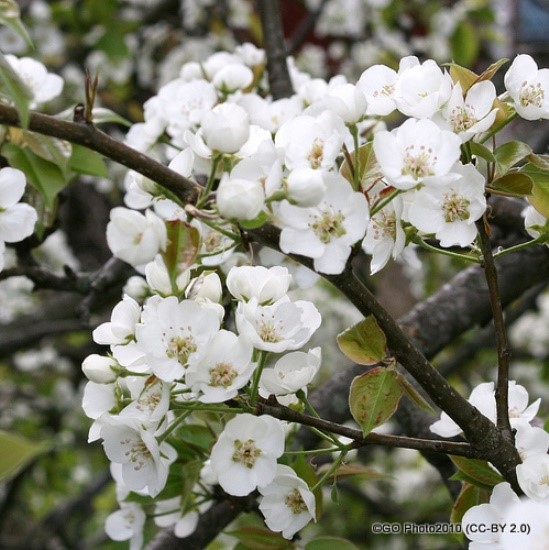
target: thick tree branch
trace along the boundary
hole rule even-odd
[[[61,120],[54,117],[38,113],[32,111],[29,121],[28,130],[81,145],[99,153],[147,177],[172,192],[185,203],[195,203],[201,188],[198,184],[186,178],[144,154],[112,138],[92,125]],[[0,103],[0,125],[21,127],[19,115],[13,107]]]
[[[267,60],[267,66],[270,91],[274,99],[278,99],[288,97],[293,94],[293,87],[291,81],[286,59],[286,51],[279,0],[258,0],[258,6],[261,22],[263,34],[263,44],[266,52]]]

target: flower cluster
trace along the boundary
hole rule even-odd
[[[549,109],[543,101],[546,69],[539,70],[530,56],[518,56],[505,75],[507,93],[499,97],[488,76],[469,83],[458,71],[453,76],[430,59],[421,63],[415,56],[402,58],[398,71],[379,64],[365,70],[355,85],[341,76],[326,82],[290,67],[295,95],[274,101],[265,92],[264,53],[247,43],[231,54],[220,52],[209,57],[203,64],[188,62],[181,68],[180,77],[164,85],[145,105],[145,122],[132,126],[126,142],[143,151],[151,150],[171,161],[169,166],[183,175],[206,178],[208,182],[193,223],[201,226],[200,217],[211,220],[209,233],[219,252],[231,250],[239,241],[231,243],[228,228],[236,222],[252,229],[268,221],[280,227],[280,250],[311,258],[316,271],[327,274],[341,273],[357,245],[371,256],[371,273],[379,272],[390,258],[399,258],[407,246],[434,238],[442,248],[474,248],[477,231],[475,223],[486,211],[485,186],[489,183],[476,156],[471,154],[470,142],[485,137],[505,110],[513,108],[528,119],[549,117]],[[177,210],[166,206],[170,198],[144,177],[129,174],[126,204],[133,208],[149,208],[144,215],[116,209],[108,233],[113,253],[138,267],[165,247],[165,239],[154,220]],[[390,132],[378,119],[398,111],[406,119]],[[159,144],[159,136],[164,133],[169,137],[171,146]],[[127,234],[123,240],[119,228],[123,222]]]
[[[546,532],[548,527],[547,516],[549,509],[549,491],[547,487],[547,481],[549,473],[549,434],[543,429],[532,424],[540,405],[540,398],[528,406],[529,399],[527,389],[511,380],[508,387],[509,419],[512,427],[515,431],[515,445],[522,461],[516,469],[518,483],[525,496],[520,499],[507,482],[502,482],[494,487],[489,503],[473,506],[463,516],[462,525],[467,536],[480,547],[515,548],[522,542],[527,543],[528,547],[537,547],[538,542],[546,541]],[[468,401],[495,424],[496,418],[496,406],[494,382],[480,384],[474,388]],[[519,524],[522,519],[531,526],[531,531],[526,533],[510,530],[491,532],[467,528],[471,525],[505,523]],[[440,420],[431,425],[431,431],[443,437],[452,437],[459,434],[462,430],[443,412]]]
[[[234,266],[226,274],[227,298],[235,301],[235,326],[225,323],[220,280],[216,273],[195,275],[195,264],[178,275],[175,290],[170,292],[169,276],[166,265],[160,255],[144,266],[149,297],[141,304],[127,295],[114,308],[110,320],[99,325],[93,332],[94,341],[111,347],[108,355],[89,355],[81,367],[89,380],[84,391],[83,408],[93,421],[88,440],[102,440],[105,452],[112,464],[121,507],[107,520],[107,532],[140,543],[144,521],[144,511],[126,498],[130,491],[156,498],[159,525],[176,525],[177,536],[185,536],[194,530],[201,504],[212,499],[211,487],[217,483],[229,494],[242,497],[258,489],[263,496],[260,506],[268,526],[290,538],[315,516],[315,497],[290,466],[277,463],[285,451],[285,426],[281,421],[266,415],[258,417],[247,411],[259,395],[293,396],[306,390],[320,367],[320,348],[295,352],[305,345],[321,323],[320,314],[311,302],[290,299],[288,291],[292,276],[285,267]],[[209,458],[196,473],[196,494],[184,502],[174,501],[169,488],[181,473],[172,467],[178,458],[177,441],[187,430],[206,429],[213,417],[219,422],[219,435],[207,447]],[[222,405],[229,402],[241,404],[241,414],[231,415],[232,409]],[[201,410],[212,418],[188,416],[194,410]],[[278,354],[272,364],[267,363],[271,354]]]

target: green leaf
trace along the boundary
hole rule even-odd
[[[72,152],[69,162],[69,168],[75,172],[104,178],[108,177],[108,170],[104,159],[100,154],[85,147],[73,143]]]
[[[354,545],[351,541],[338,537],[325,536],[323,537],[319,537],[312,540],[305,545],[305,550],[358,550],[358,547]]]
[[[456,63],[449,63],[450,71],[449,69],[450,75],[454,83],[460,83],[463,93],[465,93],[479,78],[477,74],[470,70]]]
[[[478,32],[470,22],[466,21],[462,21],[457,25],[453,34],[450,39],[450,43],[452,54],[452,58],[459,64],[463,66],[470,66],[474,63],[478,56],[480,47],[480,41],[478,36]]]
[[[526,158],[526,157],[532,153],[532,150],[530,146],[523,142],[517,141],[511,141],[501,145],[493,152],[496,159],[497,167],[497,171],[499,175],[503,175],[507,173],[509,169]]]
[[[333,483],[331,487],[330,496],[332,503],[338,506],[340,501],[339,498],[339,490],[337,484],[338,483]]]
[[[22,129],[11,127],[8,133],[10,142],[23,148],[28,148],[38,156],[59,166],[63,173],[68,174],[68,165],[72,150],[71,143],[63,140]]]
[[[503,477],[491,468],[485,460],[473,459],[453,455],[449,455],[449,457],[458,469],[460,473],[464,474],[467,481],[483,489],[490,489],[499,483],[505,481]],[[451,479],[465,479],[462,477],[457,478],[455,474]]]
[[[496,158],[490,149],[483,145],[479,143],[472,141],[468,141],[468,145],[472,154],[478,157],[482,158],[488,162],[492,162],[492,163],[496,162]]]
[[[485,501],[481,498],[485,493],[485,491],[474,485],[468,483],[464,483],[460,492],[453,505],[450,517],[450,523],[460,523],[466,511],[473,507]]]
[[[513,196],[522,197],[531,195],[534,183],[530,176],[522,172],[514,171],[516,172],[510,172],[494,180],[488,185],[486,186],[486,190],[494,194],[506,196]]]
[[[59,166],[40,157],[27,148],[23,148],[11,143],[5,143],[1,150],[1,154],[7,158],[11,166],[19,169],[24,172],[27,179],[40,193],[44,199],[46,207],[53,211],[57,194],[67,185],[68,179]]]
[[[181,273],[192,266],[198,254],[200,239],[200,235],[198,229],[181,220],[176,219],[166,221],[167,235],[167,245],[163,256],[170,278],[173,289],[177,290],[176,279]]]
[[[263,527],[250,526],[246,526],[227,532],[227,534],[236,538],[241,542],[243,548],[251,550],[283,550],[294,547],[293,543],[283,538],[280,533],[275,533]]]
[[[195,459],[197,460],[190,461],[184,464],[181,469],[182,475],[181,493],[182,499],[181,506],[184,511],[190,503],[192,505],[193,490],[200,477],[200,473],[203,465],[203,460]]]
[[[543,169],[536,165],[529,163],[521,168],[521,172],[529,176],[533,181],[532,195],[527,198],[537,211],[547,218],[549,218],[549,170]]]
[[[13,30],[17,34],[22,37],[30,48],[34,48],[33,42],[28,33],[20,18],[20,11],[19,6],[15,0],[0,0],[0,24],[5,25]]]
[[[533,153],[527,156],[528,164],[525,166],[532,165],[545,171],[549,171],[549,155],[545,155]]]
[[[362,365],[369,365],[374,364],[385,358],[387,354],[387,349],[386,338],[373,315],[370,315],[359,322],[341,333],[337,337],[337,342],[340,349],[345,355],[353,361]]]
[[[239,224],[242,228],[252,230],[250,229],[255,229],[260,227],[267,223],[269,219],[268,213],[261,211],[257,217],[251,220],[239,220]]]
[[[510,60],[506,58],[503,58],[493,63],[482,72],[477,79],[475,83],[486,80],[491,80],[500,68]]]
[[[0,430],[0,448],[2,451],[0,454],[0,481],[4,482],[8,479],[14,476],[19,472],[36,457],[48,451],[51,445],[43,442],[38,443],[33,442],[21,436]]]
[[[407,378],[397,371],[395,371],[397,375],[396,379],[402,389],[409,399],[419,407],[429,412],[434,414],[434,410],[413,385]]]
[[[367,177],[367,176],[371,175],[372,171],[378,172],[379,170],[377,161],[373,149],[373,142],[368,142],[358,148],[359,174],[359,180],[362,184]],[[353,173],[351,167],[346,157],[340,168],[340,174],[348,180],[352,185],[353,181]],[[355,160],[355,154],[353,150],[349,155],[354,166]]]
[[[397,373],[393,369],[382,367],[376,367],[361,375],[354,378],[351,385],[349,399],[349,406],[353,417],[361,427],[365,436],[373,429],[387,421],[395,412],[403,394],[403,390],[397,380]]]
[[[18,114],[23,128],[28,127],[29,115],[29,103],[33,97],[32,93],[11,66],[3,54],[0,52],[0,94],[6,97],[13,102]]]

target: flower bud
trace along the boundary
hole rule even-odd
[[[92,382],[99,384],[108,384],[113,382],[116,380],[117,376],[113,368],[117,364],[110,358],[96,354],[92,354],[85,358],[82,364],[82,370],[85,376]]]
[[[309,207],[318,205],[323,200],[325,189],[325,185],[323,180],[322,173],[318,170],[304,167],[295,169],[291,172],[287,179],[287,189],[288,195],[299,207]]]
[[[217,191],[216,199],[219,212],[225,219],[251,220],[255,218],[261,211],[264,205],[264,191],[259,181],[253,181],[242,179],[230,179],[227,175],[222,178]]]
[[[202,118],[201,122],[202,134],[206,145],[213,151],[217,151],[230,154],[236,153],[248,139],[250,134],[250,126],[248,114],[243,108],[235,104],[228,103],[224,103],[215,107],[210,111],[206,112]]]

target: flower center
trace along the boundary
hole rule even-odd
[[[285,505],[291,510],[293,514],[299,514],[307,511],[307,507],[303,500],[301,495],[297,488],[296,488],[286,495],[285,500]]]
[[[343,225],[344,217],[341,211],[334,212],[330,210],[326,210],[320,215],[313,216],[314,221],[308,225],[315,233],[322,243],[326,244],[330,242],[333,237],[337,238],[345,235],[346,231]]]
[[[538,484],[541,485],[549,485],[549,474],[545,474],[538,480]]]
[[[140,439],[133,439],[127,438],[119,441],[121,445],[131,447],[123,454],[127,457],[128,461],[134,465],[134,470],[139,471],[145,464],[145,463],[151,459],[151,454],[144,442]]]
[[[320,167],[323,159],[323,149],[324,141],[319,138],[315,138],[312,145],[311,149],[307,158],[310,162],[311,168],[316,169]]]
[[[533,105],[536,107],[541,108],[543,103],[544,97],[544,90],[539,82],[535,85],[524,82],[521,87],[521,90],[519,96],[520,104],[524,107],[528,107],[529,105]]]
[[[188,357],[197,350],[197,346],[192,336],[189,335],[185,337],[179,336],[174,337],[168,342],[166,354],[169,358],[177,358],[177,359],[181,365],[185,365],[188,361]]]
[[[379,213],[372,218],[373,223],[373,227],[374,239],[377,240],[384,238],[396,239],[396,215],[393,213],[388,215],[382,212]]]
[[[237,372],[233,369],[231,364],[222,362],[216,364],[214,368],[210,369],[210,381],[209,385],[213,387],[217,387],[221,386],[226,388],[231,385],[233,381],[237,376]]]
[[[477,123],[477,118],[475,117],[474,108],[473,106],[467,104],[462,107],[455,107],[452,111],[449,120],[453,128],[454,132],[462,132],[467,130]]]
[[[458,195],[455,193],[444,195],[443,213],[445,222],[450,223],[459,220],[464,221],[468,219],[470,215],[468,208],[470,204],[470,200]]]
[[[411,175],[416,181],[426,176],[430,176],[434,175],[434,171],[432,169],[433,164],[437,162],[437,157],[433,156],[433,152],[431,148],[427,148],[423,145],[419,147],[419,152],[417,152],[414,145],[410,145],[405,149],[404,164],[401,171],[402,175]]]
[[[259,335],[261,339],[265,342],[270,343],[275,343],[279,342],[283,339],[281,335],[282,326],[276,327],[274,320],[270,321],[266,320],[263,317],[260,322],[259,331]],[[278,325],[281,325],[280,321]]]
[[[262,451],[255,446],[254,440],[250,439],[244,442],[237,440],[234,441],[234,452],[232,456],[232,460],[242,464],[250,469],[254,466],[256,459],[261,455]]]
[[[153,382],[149,387],[144,390],[139,397],[136,402],[136,407],[139,411],[143,411],[147,410],[152,413],[156,408],[160,402],[162,397],[162,388],[160,382]],[[152,389],[154,385],[158,386],[156,388]]]
[[[373,94],[373,97],[379,97],[380,95],[388,97],[391,97],[394,93],[395,87],[396,86],[387,84],[383,86],[380,90],[375,90]]]

